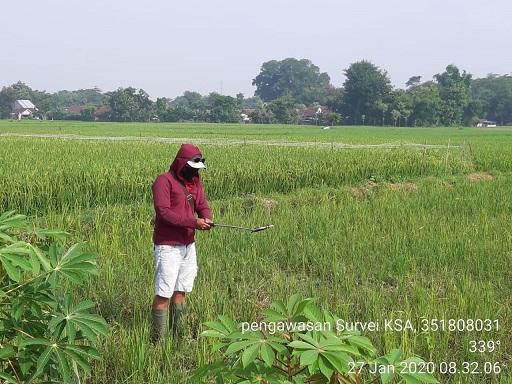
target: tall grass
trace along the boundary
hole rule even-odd
[[[149,202],[151,198],[150,186],[156,175],[167,170],[178,146],[141,143],[74,142],[24,138],[0,138],[0,145],[4,148],[15,148],[16,156],[10,151],[0,152],[0,189],[4,191],[0,196],[0,207],[8,207],[26,212],[30,214],[47,212],[56,209],[94,207],[98,205],[141,202]],[[208,196],[213,200],[245,195],[251,193],[263,194],[276,192],[285,193],[305,187],[328,186],[333,187],[361,182],[370,178],[393,181],[428,176],[438,176],[460,174],[470,171],[473,166],[466,152],[459,148],[447,149],[372,149],[329,150],[313,148],[281,148],[237,145],[233,146],[202,146],[209,167],[203,174]]]

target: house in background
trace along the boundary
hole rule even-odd
[[[68,115],[77,116],[79,116],[81,113],[82,109],[80,106],[76,105],[74,105],[67,107],[65,110]]]
[[[497,125],[497,123],[493,121],[491,121],[484,119],[480,119],[476,126],[479,127],[496,127]]]
[[[18,120],[20,120],[23,118],[29,118],[33,117],[34,113],[38,111],[38,110],[33,103],[29,100],[17,100],[13,103],[11,115]]]
[[[331,111],[327,107],[323,106],[311,106],[302,109],[298,109],[297,111],[300,117],[301,122],[305,124],[317,124],[323,120]]]
[[[107,120],[112,110],[111,107],[107,106],[98,106],[94,112],[94,120],[96,121],[100,121]]]

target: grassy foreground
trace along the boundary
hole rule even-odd
[[[422,129],[338,128],[323,133],[314,127],[277,127],[194,125],[130,125],[54,122],[0,123],[0,133],[53,133],[61,131],[84,135],[134,135],[138,129],[144,136],[260,138],[313,141],[318,133],[330,135],[326,141],[361,143],[407,142],[463,145],[459,147],[428,149],[409,148],[332,150],[321,148],[296,148],[255,145],[202,145],[209,169],[204,174],[204,181],[217,221],[245,225],[275,224],[273,230],[253,235],[220,229],[198,234],[199,275],[189,301],[192,316],[188,320],[189,335],[178,349],[169,344],[155,348],[148,343],[149,306],[152,294],[151,194],[150,185],[156,174],[165,171],[178,146],[139,142],[97,142],[0,136],[0,209],[15,209],[45,224],[69,230],[76,240],[87,240],[100,257],[100,275],[80,293],[98,303],[98,310],[111,324],[111,333],[102,346],[104,360],[95,366],[91,383],[181,383],[197,365],[211,358],[207,341],[199,337],[202,323],[223,312],[243,321],[253,321],[270,302],[296,292],[317,298],[319,303],[347,320],[364,321],[400,318],[418,322],[422,319],[499,319],[500,329],[494,332],[384,332],[366,333],[382,352],[400,345],[407,355],[416,354],[439,365],[442,361],[509,362],[512,351],[511,323],[512,293],[512,197],[510,185],[512,170],[512,130]],[[508,368],[499,375],[435,375],[446,383],[509,383],[512,377]],[[495,340],[501,343],[494,353],[470,353],[470,340]]]

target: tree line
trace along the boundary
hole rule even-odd
[[[448,65],[444,72],[436,74],[431,80],[423,81],[421,76],[412,76],[402,88],[392,86],[388,72],[365,60],[354,63],[344,70],[345,80],[341,87],[332,86],[328,73],[323,73],[309,60],[288,58],[283,60],[272,60],[264,63],[252,83],[256,88],[254,96],[246,98],[241,92],[234,97],[213,93],[205,95],[190,90],[175,98],[159,98],[154,102],[143,89],[129,87],[103,93],[98,88],[52,93],[34,90],[22,82],[3,87],[0,93],[0,118],[9,118],[11,104],[18,99],[30,99],[37,107],[40,118],[121,121],[159,121],[233,122],[250,121],[254,123],[304,123],[305,111],[316,111],[308,121],[329,124],[415,126],[442,126],[473,125],[480,119],[492,120],[501,125],[512,124],[512,76],[491,74],[484,78],[474,79],[472,75],[454,65]]]

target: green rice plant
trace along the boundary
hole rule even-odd
[[[0,153],[0,207],[7,209],[16,209],[27,214],[44,213],[72,208],[92,208],[99,205],[122,204],[137,202],[151,203],[151,183],[158,174],[167,170],[177,146],[136,143],[116,143],[114,149],[111,143],[95,143],[59,141],[51,141],[39,139],[24,139],[0,138],[0,144],[16,148],[18,156],[7,156],[8,152]],[[302,188],[321,186],[335,187],[359,183],[371,178],[384,181],[399,181],[412,178],[463,174],[472,170],[471,164],[460,150],[452,149],[446,162],[447,149],[418,150],[414,149],[380,149],[376,150],[360,149],[327,151],[315,148],[279,148],[259,146],[204,146],[203,151],[206,156],[209,167],[203,174],[207,194],[211,200],[255,194],[286,193]]]

